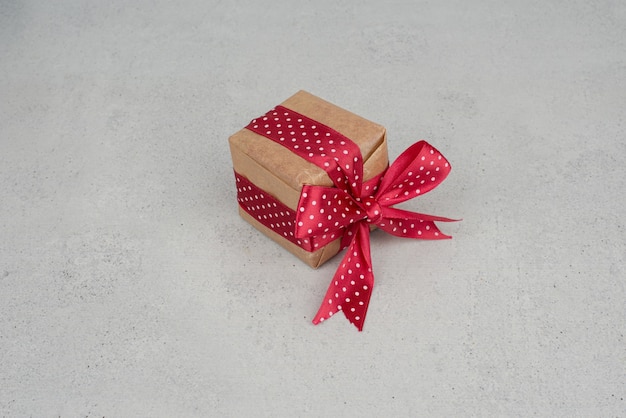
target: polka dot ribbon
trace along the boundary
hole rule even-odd
[[[262,117],[252,121],[247,128],[286,147],[299,156],[319,166],[328,173],[336,187],[304,185],[301,194],[295,218],[295,230],[292,239],[310,242],[330,236],[342,236],[341,248],[348,248],[330,284],[322,304],[313,320],[315,325],[342,311],[348,320],[362,331],[374,282],[371,259],[369,234],[371,224],[395,236],[418,239],[450,239],[437,228],[435,221],[449,222],[453,219],[406,211],[392,206],[426,193],[439,185],[449,173],[451,168],[447,160],[433,147],[425,141],[415,143],[400,155],[383,174],[363,183],[363,161],[359,148],[355,143],[338,132],[305,116],[279,105]]]

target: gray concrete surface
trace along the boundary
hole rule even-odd
[[[317,2],[113,1],[1,1],[0,11],[0,416],[13,417],[249,417],[533,416],[626,417],[625,191],[626,187],[626,4],[622,1],[461,1]],[[428,139],[452,161],[453,173],[439,189],[405,206],[428,213],[463,218],[462,222],[441,227],[455,239],[441,242],[409,241],[374,233],[372,247],[377,283],[362,334],[339,316],[317,327],[310,324],[338,261],[312,271],[238,219],[227,136],[299,89],[305,89],[388,127],[392,158],[418,139]]]

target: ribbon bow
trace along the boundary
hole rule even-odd
[[[363,326],[374,282],[371,259],[369,234],[371,224],[395,236],[418,239],[450,239],[438,229],[434,221],[450,222],[452,219],[406,211],[392,206],[424,194],[438,186],[449,173],[451,168],[447,160],[433,147],[425,141],[419,141],[402,153],[384,173],[366,182],[362,180],[363,168],[362,158],[358,149],[351,149],[349,155],[353,156],[352,167],[340,160],[329,160],[334,166],[326,165],[328,174],[338,172],[337,176],[330,175],[336,187],[305,185],[301,192],[296,219],[296,237],[303,239],[328,235],[333,232],[344,232],[341,244],[342,248],[349,247],[340,264],[330,284],[323,302],[313,320],[315,325],[342,310],[347,319],[361,331]]]

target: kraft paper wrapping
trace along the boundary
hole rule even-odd
[[[293,153],[277,143],[246,129],[242,129],[229,138],[234,170],[248,179],[295,211],[298,203],[303,184],[333,186],[332,182],[325,171]],[[364,179],[368,180],[384,171],[388,165],[388,158],[385,128],[304,91],[300,91],[280,104],[285,107],[293,110],[332,128],[350,139],[359,146],[364,160]],[[240,206],[239,211],[242,218],[312,267],[317,268],[337,253],[340,247],[340,238],[313,252],[307,252],[265,226],[249,215]]]

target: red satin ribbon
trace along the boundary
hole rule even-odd
[[[450,238],[438,229],[434,221],[449,222],[453,219],[405,211],[392,206],[428,192],[441,183],[451,170],[449,163],[436,149],[424,141],[417,142],[400,155],[384,173],[363,183],[363,160],[358,146],[352,141],[333,129],[287,108],[277,106],[262,117],[252,121],[247,128],[284,146],[303,158],[318,165],[328,173],[336,187],[303,185],[295,221],[295,237],[289,238],[309,242],[323,236],[342,236],[342,248],[349,247],[332,280],[322,304],[313,320],[314,325],[341,311],[361,332],[374,283],[371,260],[369,234],[371,224],[395,236],[419,239],[441,239]]]

